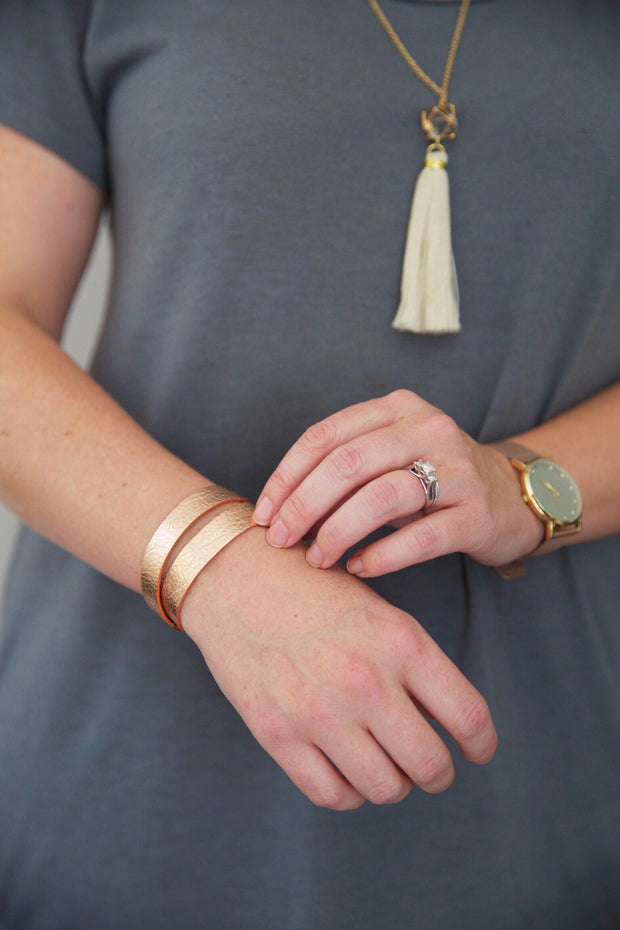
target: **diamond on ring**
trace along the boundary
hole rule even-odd
[[[426,506],[432,506],[437,502],[439,495],[439,485],[436,476],[436,468],[428,461],[416,460],[408,469],[413,475],[419,479],[424,489],[426,500]]]

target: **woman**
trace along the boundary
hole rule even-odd
[[[364,3],[147,3],[37,1],[6,5],[0,14],[1,78],[2,495],[27,524],[15,554],[3,617],[0,674],[1,801],[0,912],[7,927],[434,927],[612,927],[618,920],[618,549],[618,268],[617,153],[583,126],[607,124],[618,96],[618,10],[611,5],[503,1],[472,6],[452,82],[465,128],[450,150],[454,247],[460,278],[463,329],[453,336],[419,336],[391,329],[415,162],[424,152],[412,114],[429,103],[428,92],[405,68]],[[256,515],[270,530],[253,527],[226,546],[192,584],[179,616],[187,637],[157,621],[138,596],[142,558],[153,532],[180,501],[213,481],[263,504]],[[558,552],[528,561],[525,577],[508,582],[494,570],[537,549],[547,528],[523,500],[518,473],[506,454],[488,444],[509,438],[554,460],[574,476],[584,497],[584,524]],[[80,372],[57,347],[64,318],[105,205],[111,213],[116,258],[109,309],[91,374]],[[385,8],[410,49],[440,69],[457,12],[451,4],[391,3]],[[436,468],[440,498],[433,504],[433,479],[408,466],[429,459]],[[388,523],[401,528],[367,548],[361,538]],[[333,565],[352,546],[349,572]]]

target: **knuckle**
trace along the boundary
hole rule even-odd
[[[481,736],[488,727],[491,721],[490,713],[485,700],[480,695],[478,697],[464,704],[461,709],[457,721],[456,728],[458,736],[465,741],[474,740]]]
[[[440,437],[448,444],[453,447],[455,443],[460,443],[461,431],[453,418],[441,410],[437,410],[430,415],[426,423],[427,428],[430,434],[434,437]]]
[[[471,450],[467,450],[466,454],[464,455],[459,464],[460,468],[460,477],[475,486],[485,488],[486,484],[481,477],[479,466],[476,460],[472,457]]]
[[[324,455],[333,445],[336,439],[336,431],[331,420],[327,419],[314,424],[306,429],[300,439],[300,446],[304,452],[308,453],[313,456],[320,455]]]
[[[315,786],[305,792],[310,801],[316,806],[338,811],[353,810],[357,809],[363,805],[365,798],[350,786],[335,780],[334,781]]]
[[[326,556],[330,556],[336,552],[340,553],[343,547],[342,534],[340,529],[332,520],[328,520],[325,524],[322,525],[317,535],[317,542],[322,553]]]
[[[359,450],[354,445],[342,445],[331,453],[328,460],[330,468],[335,476],[341,480],[347,480],[356,477],[363,468],[364,464],[363,458]]]
[[[417,661],[424,659],[430,651],[430,647],[433,643],[432,639],[412,616],[400,610],[390,617],[389,634],[390,638],[394,643],[398,654],[405,654],[414,653]]]
[[[430,521],[420,520],[413,525],[415,532],[413,536],[415,542],[413,547],[415,555],[419,555],[425,559],[431,559],[439,548],[439,538],[434,524]]]
[[[365,491],[371,510],[380,515],[390,515],[397,511],[399,502],[399,493],[393,481],[390,478],[386,477],[368,485]]]
[[[273,756],[277,756],[284,747],[290,742],[291,736],[290,729],[284,720],[278,717],[274,717],[262,716],[264,717],[251,728],[259,743]]]
[[[451,776],[452,770],[452,763],[450,755],[447,749],[436,751],[423,759],[420,764],[417,774],[416,780],[420,787],[433,786],[440,782],[443,783],[447,781],[447,776]]]
[[[268,482],[276,489],[277,494],[285,494],[289,492],[292,481],[292,476],[288,475],[283,467],[279,466],[272,474]]]
[[[314,786],[307,792],[307,796],[315,806],[337,810],[341,810],[346,808],[347,797],[348,793],[345,786],[335,781]]]
[[[388,564],[380,546],[370,546],[363,554],[362,559],[364,571],[372,575],[381,575],[387,573],[389,570]]]
[[[386,395],[385,400],[389,405],[389,406],[398,410],[408,407],[415,396],[410,390],[403,388],[398,388]]]
[[[299,493],[294,493],[287,501],[282,510],[281,516],[284,522],[289,528],[293,525],[306,524],[313,519],[310,509],[307,504]]]
[[[399,801],[404,797],[407,792],[403,778],[395,771],[392,773],[384,773],[379,777],[370,785],[365,793],[368,800],[375,805],[391,804]]]

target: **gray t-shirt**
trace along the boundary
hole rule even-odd
[[[449,152],[454,244],[462,301],[462,333],[438,337],[413,336],[392,330],[412,187],[424,154],[418,111],[433,100],[399,58],[363,0],[174,0],[4,0],[0,8],[0,119],[60,154],[109,193],[116,256],[109,308],[92,373],[150,433],[213,480],[253,497],[283,453],[310,423],[349,404],[405,386],[437,405],[482,442],[504,438],[567,409],[620,377],[620,165],[618,139],[620,4],[607,0],[486,0],[472,5],[451,85],[462,127]],[[495,761],[480,769],[457,757],[457,783],[439,798],[415,791],[400,805],[341,814],[313,807],[260,748],[220,692],[192,643],[157,620],[140,598],[26,530],[14,563],[0,629],[0,926],[22,930],[252,928],[256,930],[479,930],[569,930],[620,927],[620,539],[615,537],[566,549],[529,563],[525,578],[512,582],[458,554],[377,580],[373,585],[390,601],[416,616],[488,699],[501,739]],[[440,76],[456,14],[456,5],[385,1],[386,9],[409,48],[434,77]]]

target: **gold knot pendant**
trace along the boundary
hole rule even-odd
[[[440,142],[444,140],[452,140],[456,137],[458,125],[455,106],[449,103],[435,105],[431,108],[421,112],[421,120],[422,128],[430,142]]]

